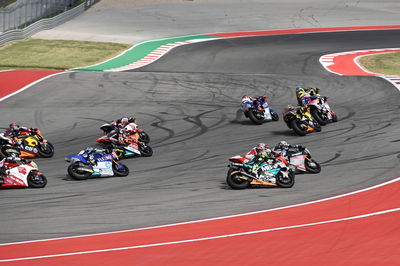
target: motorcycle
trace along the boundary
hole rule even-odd
[[[114,140],[118,139],[118,133],[115,131],[111,131],[110,133],[99,138],[97,142],[106,147],[111,147],[116,153],[120,159],[123,159],[137,157],[139,156],[148,157],[152,156],[153,152],[152,148],[147,144],[139,139],[136,134],[136,138],[139,140],[135,142],[133,141],[129,143],[129,139],[125,141],[128,143],[126,145]],[[129,138],[132,140],[134,138]]]
[[[318,163],[313,159],[312,159],[310,151],[306,148],[305,148],[295,152],[288,152],[286,157],[282,156],[282,155],[278,158],[284,162],[286,166],[290,167],[291,170],[296,173],[306,172],[313,173],[318,173],[321,171],[321,167],[319,163]],[[280,154],[280,150],[275,150],[274,152],[278,154]]]
[[[259,125],[266,121],[276,121],[280,120],[278,115],[272,108],[268,107],[264,108],[258,104],[259,103],[252,101],[248,101],[250,102],[242,102],[241,105],[241,109],[246,117],[250,119],[253,123]]]
[[[290,106],[286,107],[283,114],[283,118],[289,128],[294,130],[295,133],[300,136],[305,136],[306,134],[314,131],[319,132],[322,130],[320,125],[317,121],[313,119],[311,115],[307,112],[303,115],[299,114],[298,109]]]
[[[100,129],[103,130],[105,136],[106,135],[110,133],[115,130],[118,130],[117,126],[113,123],[106,123],[101,126]],[[137,128],[136,130],[138,134],[139,140],[147,144],[150,142],[150,137],[144,130]]]
[[[331,109],[327,101],[327,97],[319,97],[310,101],[309,106],[311,111],[310,112],[314,119],[321,125],[326,125],[329,121],[336,122],[337,122],[337,116],[335,112]]]
[[[0,188],[19,188],[23,187],[24,188],[28,187],[33,188],[42,188],[46,186],[47,182],[47,178],[43,174],[39,172],[39,168],[35,162],[31,161],[21,165],[15,164],[9,165],[10,169],[6,170],[6,174],[4,175],[0,184]]]
[[[285,166],[283,162],[278,160],[276,164],[270,164],[266,162],[263,162],[259,165],[257,173],[253,173],[253,163],[244,157],[238,155],[230,158],[229,159],[230,162],[228,166],[229,168],[226,181],[229,186],[233,189],[243,189],[248,188],[252,185],[271,186],[278,186],[284,188],[290,188],[294,186],[295,180],[295,175],[293,171]]]
[[[90,177],[97,177],[120,176],[127,176],[129,173],[129,168],[125,165],[119,162],[119,158],[115,152],[112,152],[108,154],[104,154],[97,152],[91,152],[91,153],[87,150],[83,150],[76,154],[70,155],[65,158],[66,161],[70,163],[67,170],[69,175],[74,179],[79,180],[84,180]]]
[[[9,156],[8,149],[18,149],[20,152],[19,158],[34,158],[38,157],[47,158],[51,158],[54,154],[54,146],[49,142],[45,139],[40,131],[37,129],[29,134],[22,134],[18,137],[17,142],[12,141],[9,137],[5,137],[3,133],[0,134],[0,154],[5,157]]]

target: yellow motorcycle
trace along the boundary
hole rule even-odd
[[[41,132],[37,129],[34,129],[30,132],[23,132],[20,134],[15,142],[9,139],[5,138],[0,138],[0,151],[1,155],[5,156],[9,156],[9,152],[15,151],[16,148],[20,153],[19,157],[22,158],[37,158],[35,157],[49,158],[54,155],[54,146],[44,138]]]

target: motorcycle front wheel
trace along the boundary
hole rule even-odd
[[[119,164],[119,168],[117,164],[113,163],[113,169],[115,176],[125,176],[129,175],[129,168],[125,165],[121,163]]]
[[[279,187],[285,188],[289,188],[293,187],[293,186],[295,182],[295,175],[291,169],[285,177],[282,172],[279,172],[276,177],[276,182]]]
[[[45,187],[47,183],[47,179],[45,176],[34,171],[30,172],[27,179],[28,185],[29,187],[34,188],[41,188]]]
[[[323,126],[327,124],[327,121],[323,119],[318,110],[316,109],[312,109],[311,112],[312,117],[321,125]]]
[[[147,144],[150,142],[150,138],[148,134],[145,132],[143,131],[139,133],[139,137],[140,141],[141,141]]]
[[[39,156],[45,158],[49,158],[53,157],[54,153],[54,146],[49,142],[45,143],[40,143],[39,146],[38,152]]]
[[[228,171],[227,180],[226,180],[228,185],[233,189],[237,190],[241,189],[245,189],[249,187],[250,186],[250,182],[239,177],[241,176],[239,172],[237,172],[232,174],[232,171]]]
[[[316,161],[312,159],[306,158],[305,161],[305,167],[308,172],[313,173],[320,173],[321,169],[321,168],[320,164],[316,162]]]
[[[142,156],[145,157],[149,157],[153,155],[153,151],[151,147],[147,145],[139,145],[139,148]]]

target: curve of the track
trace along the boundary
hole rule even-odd
[[[318,63],[319,57],[324,54],[349,50],[394,47],[400,43],[400,30],[387,30],[253,37],[221,40],[184,46],[174,50],[156,62],[135,72],[115,73],[96,73],[78,72],[63,74],[44,81],[19,94],[0,103],[2,121],[18,121],[22,124],[41,128],[49,140],[55,144],[56,154],[54,158],[36,160],[50,181],[45,189],[7,190],[1,191],[0,222],[2,226],[0,243],[101,232],[177,222],[246,212],[287,205],[344,193],[379,183],[399,175],[399,121],[400,93],[385,80],[373,77],[342,77],[326,72]],[[98,127],[105,121],[109,121],[126,114],[136,114],[140,124],[151,136],[155,152],[153,157],[125,160],[132,173],[126,178],[103,178],[77,182],[67,177],[64,157],[94,143],[101,133]],[[291,189],[268,188],[233,191],[225,184],[227,157],[244,152],[261,141],[273,145],[281,139],[308,146],[317,160],[323,163],[323,171],[316,175],[297,175],[295,186]],[[298,137],[281,121],[255,126],[238,114],[238,100],[244,94],[256,95],[265,94],[270,97],[271,106],[281,113],[286,104],[295,104],[294,85],[319,86],[339,114],[339,123],[326,125],[321,133]]]

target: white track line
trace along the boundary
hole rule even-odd
[[[44,77],[31,83],[16,91],[8,95],[1,98],[0,97],[0,102],[4,101],[4,100],[17,94],[23,91],[40,82],[48,78],[61,74],[65,73],[67,72],[57,72],[59,73],[52,74]]]
[[[0,262],[5,262],[20,261],[40,259],[60,257],[89,254],[117,251],[136,249],[142,248],[155,247],[178,244],[189,243],[212,240],[233,237],[249,235],[285,230],[299,228],[307,227],[326,224],[349,221],[374,216],[382,215],[386,214],[400,211],[400,208],[396,208],[387,210],[360,215],[343,218],[311,223],[289,226],[266,229],[253,231],[222,235],[199,238],[157,243],[152,244],[131,246],[116,248],[105,249],[76,252],[48,255],[29,257],[23,257],[19,258],[9,259],[0,260]]]
[[[269,212],[286,209],[317,203],[331,200],[348,196],[360,193],[371,190],[400,181],[400,177],[399,177],[392,180],[373,186],[359,190],[331,197],[313,201],[292,205],[270,209],[258,211],[239,214],[205,219],[191,221],[185,222],[162,225],[149,227],[108,232],[92,234],[74,236],[35,240],[18,242],[6,243],[0,244],[0,246],[24,244],[27,243],[33,243],[49,241],[62,240],[68,239],[89,237],[130,232],[162,228],[198,223],[219,220],[250,215]]]

